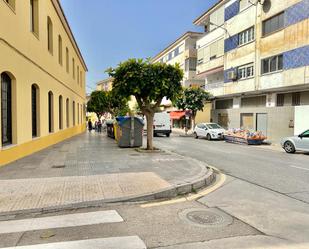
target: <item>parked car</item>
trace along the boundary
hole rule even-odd
[[[204,137],[208,140],[219,139],[223,139],[224,137],[224,135],[225,129],[221,127],[221,126],[215,123],[201,123],[197,124],[194,130],[194,134],[196,139],[200,137]]]
[[[288,137],[283,139],[282,138],[281,144],[283,149],[288,153],[294,153],[297,151],[302,151],[309,152],[309,130],[308,130],[297,136]]]
[[[159,134],[166,135],[168,138],[172,132],[170,114],[166,112],[162,112],[160,113],[156,113],[154,114],[153,129],[154,136],[156,136]],[[145,117],[144,122],[144,130],[146,133],[147,129],[147,121]]]

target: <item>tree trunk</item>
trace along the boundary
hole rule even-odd
[[[192,112],[192,125],[191,129],[194,130],[195,126],[196,112]]]
[[[154,117],[154,113],[147,113],[145,114],[147,121],[147,150],[153,150],[153,125]]]

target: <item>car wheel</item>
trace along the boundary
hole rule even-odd
[[[168,133],[167,132],[166,137],[170,137],[170,133]]]
[[[211,135],[208,133],[206,137],[206,138],[209,142],[211,139]]]
[[[288,153],[295,153],[296,149],[295,151],[295,147],[292,142],[288,141],[284,143],[284,150]]]
[[[198,136],[196,132],[194,132],[194,135],[195,139],[198,139]]]

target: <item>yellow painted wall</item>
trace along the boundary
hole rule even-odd
[[[17,160],[21,158],[32,154],[48,147],[52,145],[60,142],[71,137],[79,134],[85,131],[86,126],[84,124],[77,126],[71,128],[60,131],[61,132],[54,133],[42,138],[38,138],[28,142],[21,144],[9,147],[0,151],[0,167],[4,165]]]
[[[210,122],[211,117],[211,113],[212,105],[211,103],[207,103],[206,105],[205,103],[204,110],[202,111],[197,112],[195,123],[198,124],[196,123]]]
[[[0,0],[0,23],[5,24],[0,26],[0,73],[7,72],[13,80],[12,85],[13,86],[12,93],[13,97],[12,101],[13,145],[9,147],[2,148],[0,143],[0,165],[21,157],[32,153],[83,131],[82,127],[85,120],[84,106],[86,101],[85,92],[85,74],[87,69],[82,60],[81,56],[76,48],[59,17],[59,13],[53,5],[58,1],[52,0],[39,1],[39,29],[38,36],[30,32],[30,1],[15,1],[15,9],[11,9],[4,0]],[[31,88],[32,84],[36,84],[39,88],[39,121],[38,138],[32,139],[31,104]],[[52,90],[54,101],[53,99],[54,119],[53,121],[54,131],[51,135],[48,129],[48,92]],[[50,17],[53,23],[53,53],[51,54],[47,48],[47,17]],[[63,99],[63,106],[62,117],[64,130],[59,130],[59,96],[61,95]],[[58,35],[61,35],[62,41],[62,66],[58,61]],[[69,48],[69,74],[66,70],[65,47]],[[66,99],[69,99],[69,127],[66,126]],[[75,127],[73,127],[73,100],[75,104]],[[72,57],[75,61],[75,78],[73,78]],[[77,69],[78,67],[82,76],[78,82]],[[1,136],[1,126],[0,128],[0,138]]]

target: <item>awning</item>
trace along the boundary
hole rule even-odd
[[[170,112],[170,118],[173,120],[178,120],[185,116],[185,111],[172,111],[174,112]]]

